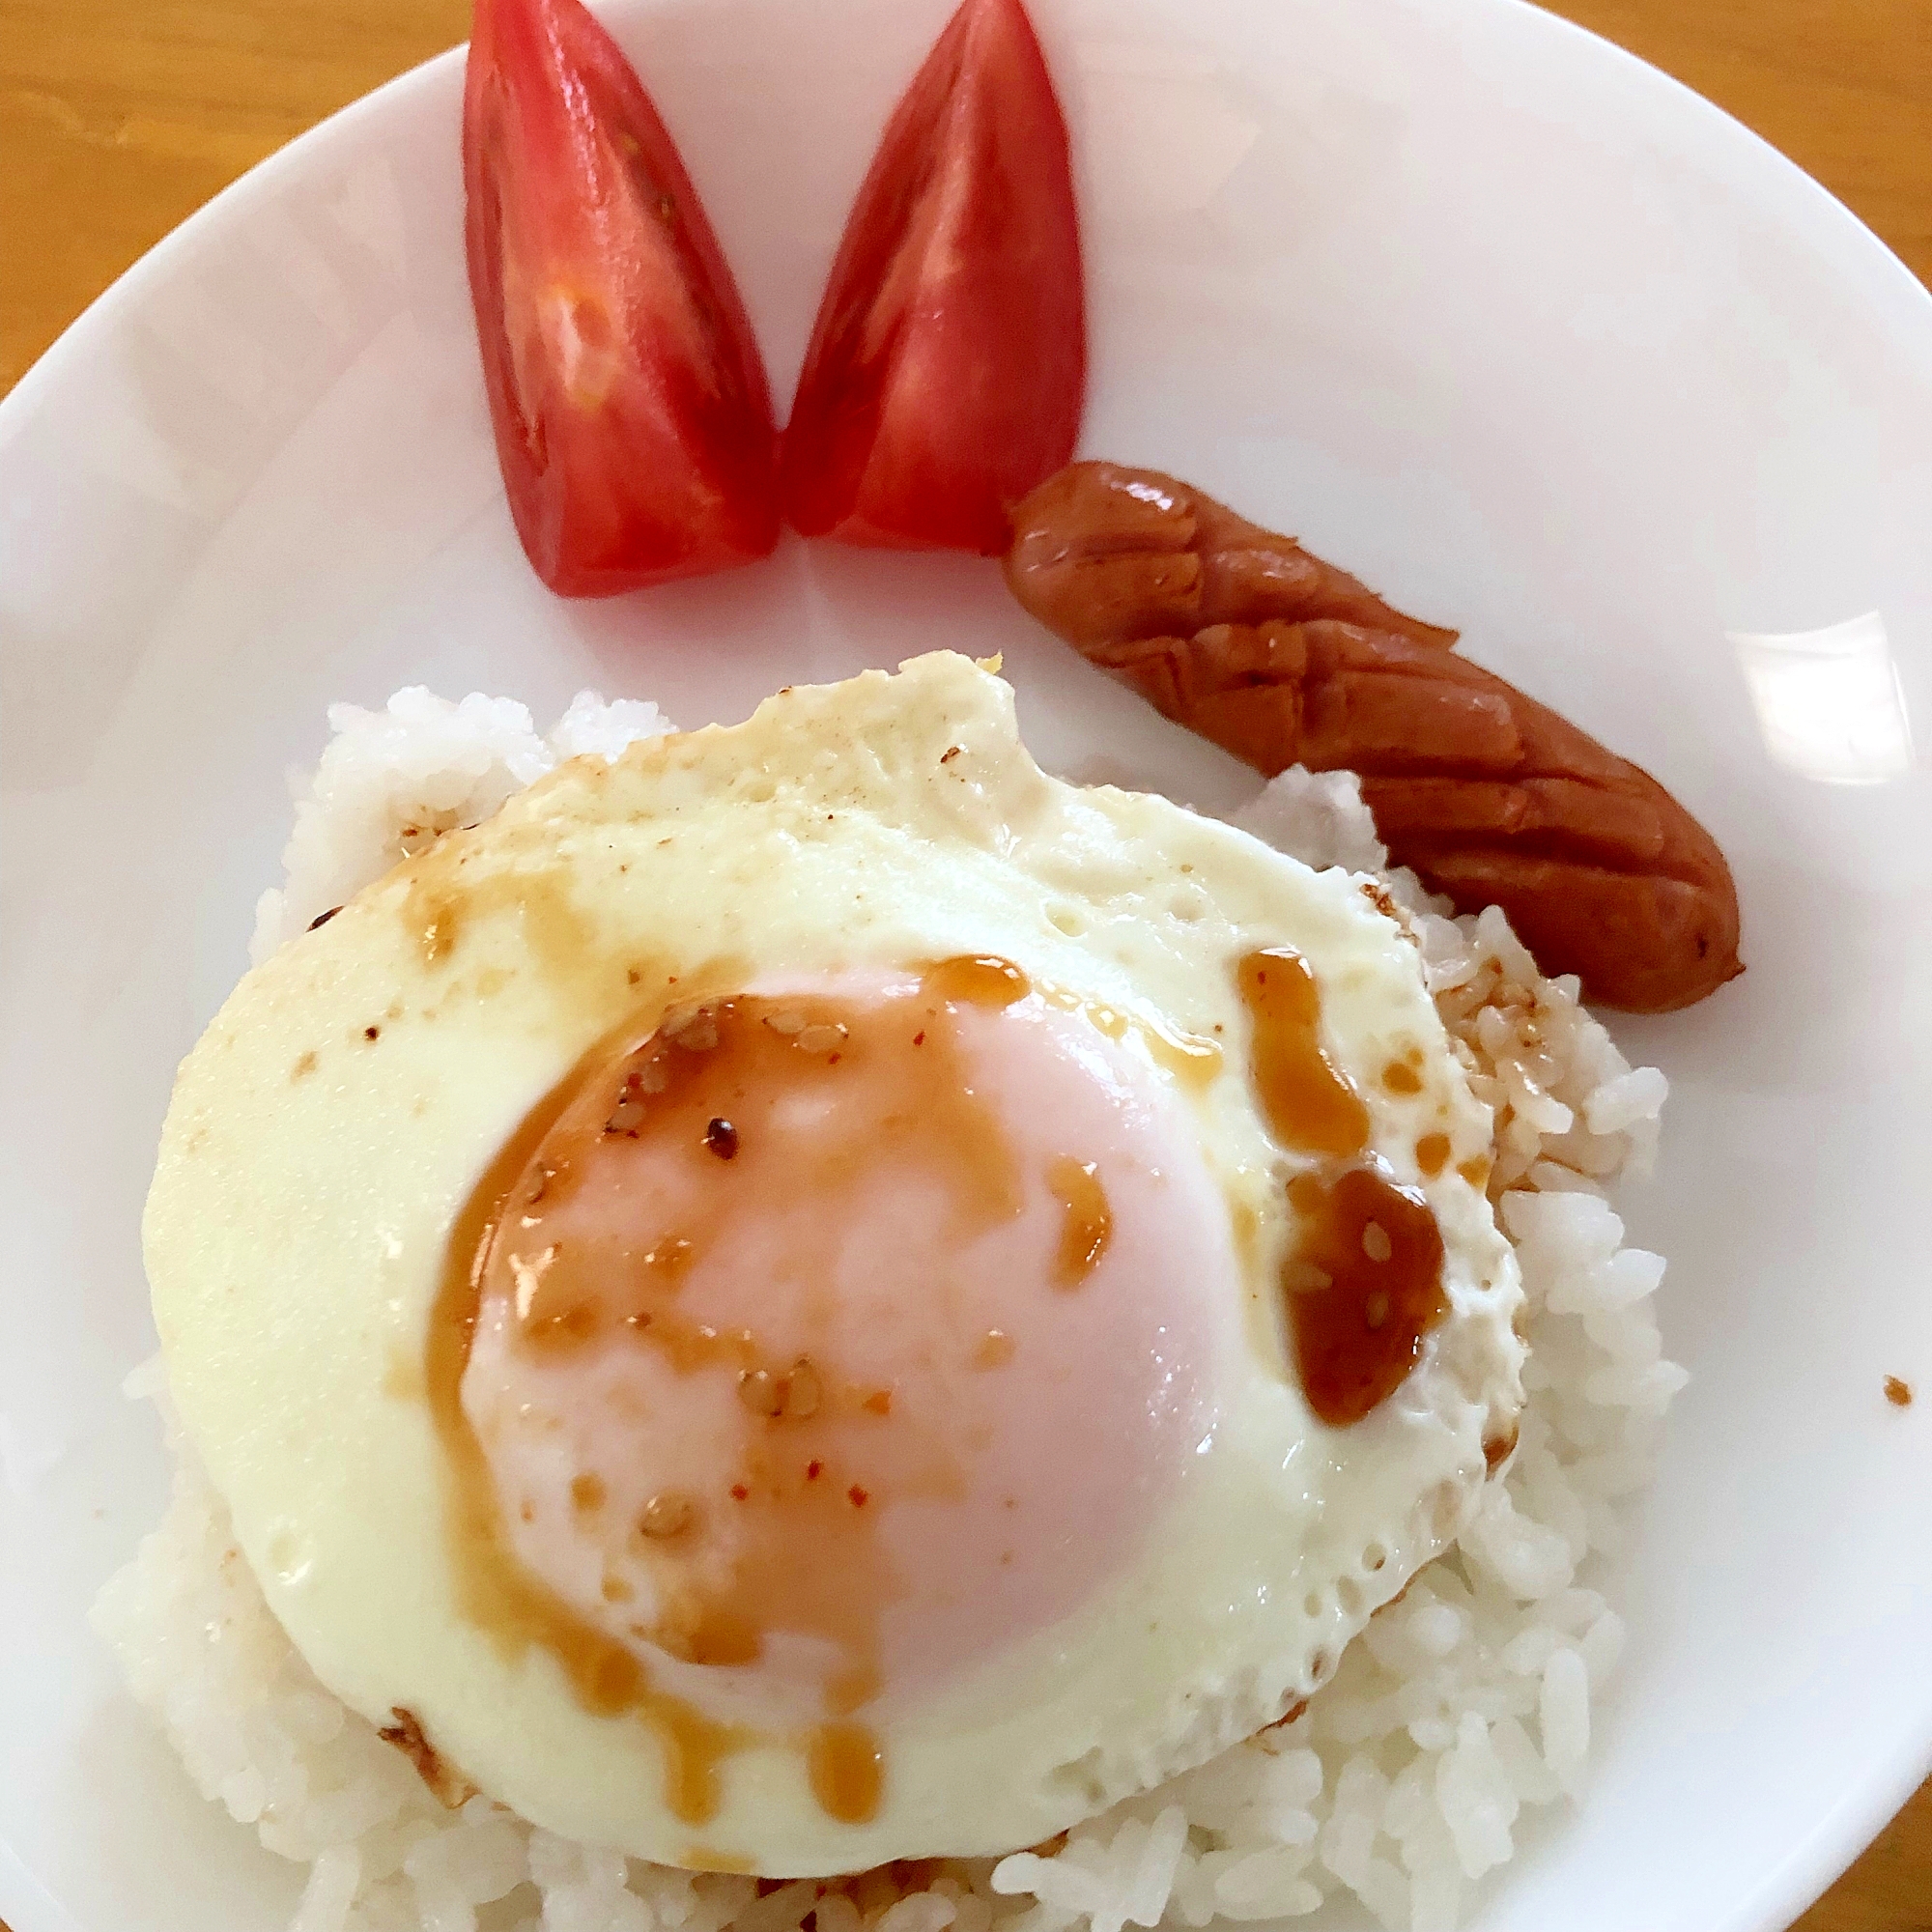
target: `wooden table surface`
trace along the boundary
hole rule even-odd
[[[468,0],[0,0],[0,393],[4,393],[82,307],[140,254],[236,175],[343,103],[467,35]],[[1932,0],[1559,0],[1554,9],[1634,50],[1719,102],[1804,166],[1872,226],[1920,277],[1932,284]],[[1853,1869],[1793,1932],[1932,1932],[1932,1782],[1926,1785]]]

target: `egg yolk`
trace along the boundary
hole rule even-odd
[[[1132,1562],[1148,1524],[1212,1427],[1213,1337],[1237,1299],[1226,1214],[1179,1096],[1147,1053],[1040,994],[1007,961],[959,958],[911,974],[732,992],[659,1015],[604,1042],[533,1114],[479,1189],[459,1230],[429,1351],[430,1397],[457,1482],[453,1538],[470,1616],[509,1643],[548,1650],[588,1709],[654,1723],[664,1744],[667,1807],[694,1825],[717,1813],[720,1765],[736,1748],[777,1742],[796,1751],[824,1811],[855,1823],[874,1814],[892,1771],[887,1746],[895,1713],[1080,1607]]]

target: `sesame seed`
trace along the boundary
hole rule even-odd
[[[1385,1323],[1390,1312],[1390,1298],[1385,1293],[1378,1292],[1368,1297],[1364,1306],[1364,1317],[1367,1327],[1372,1331],[1379,1330]]]
[[[775,1377],[764,1369],[741,1371],[738,1385],[739,1400],[751,1412],[774,1420],[784,1410],[786,1394],[783,1378]]]
[[[635,1137],[644,1119],[645,1107],[639,1072],[635,1068],[626,1074],[612,1110],[607,1120],[604,1131],[608,1134],[619,1134]]]
[[[814,1414],[820,1406],[822,1396],[821,1378],[810,1359],[801,1357],[794,1365],[785,1382],[783,1413],[795,1419],[804,1420]]]
[[[1372,1261],[1378,1264],[1389,1261],[1393,1253],[1391,1237],[1378,1222],[1371,1221],[1362,1229],[1361,1243],[1363,1252]]]
[[[706,1149],[719,1158],[727,1161],[735,1157],[739,1148],[739,1134],[732,1122],[721,1117],[711,1119],[705,1130],[704,1143]]]
[[[701,1006],[678,1014],[666,1016],[662,1029],[663,1035],[684,1050],[694,1052],[709,1051],[717,1046],[719,1037],[716,1016],[711,1009]]]
[[[689,1529],[695,1518],[695,1506],[689,1497],[677,1492],[663,1492],[649,1498],[639,1518],[639,1526],[644,1537],[661,1540],[677,1536]]]
[[[973,1361],[975,1368],[994,1370],[1011,1360],[1015,1352],[1015,1345],[1010,1335],[999,1328],[989,1328],[982,1336],[974,1352]]]

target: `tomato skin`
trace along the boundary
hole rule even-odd
[[[599,596],[731,566],[769,554],[780,531],[775,432],[766,376],[740,296],[675,148],[635,71],[580,0],[477,0],[466,75],[463,137],[467,262],[497,448],[513,518],[530,562],[546,584],[563,596]]]
[[[1066,130],[1038,44],[1020,0],[964,0],[894,113],[850,215],[813,330],[781,456],[785,516],[799,531],[859,545],[1004,552],[1010,507],[1073,455],[1086,380],[1085,299]]]

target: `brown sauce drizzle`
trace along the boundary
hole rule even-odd
[[[596,1716],[637,1712],[654,1725],[666,1752],[666,1803],[677,1817],[696,1824],[715,1815],[719,1803],[718,1767],[724,1754],[746,1742],[742,1733],[704,1718],[684,1701],[657,1690],[629,1648],[589,1623],[512,1556],[503,1540],[500,1511],[490,1468],[461,1405],[461,1391],[494,1237],[513,1193],[548,1133],[575,1096],[583,1078],[609,1052],[608,1040],[593,1048],[526,1116],[487,1170],[457,1219],[425,1349],[425,1377],[431,1414],[443,1444],[452,1489],[448,1527],[452,1562],[466,1617],[514,1653],[536,1645],[555,1658],[581,1705]]]
[[[1003,1367],[1011,1361],[1016,1351],[1016,1346],[1010,1335],[997,1327],[987,1330],[976,1347],[973,1357],[973,1367],[981,1370],[991,1370]]]
[[[753,1870],[753,1861],[742,1855],[695,1842],[682,1850],[677,1861],[680,1867],[691,1872],[749,1875]]]
[[[948,1008],[1006,1008],[1032,990],[1021,970],[1001,959],[974,957],[936,961],[922,976],[917,1041],[899,1022],[908,1001],[878,1024],[824,1000],[724,997],[622,1026],[591,1049],[509,1137],[457,1217],[423,1357],[429,1405],[450,1469],[450,1550],[464,1614],[508,1651],[548,1650],[588,1713],[641,1718],[663,1745],[667,1806],[685,1823],[702,1826],[721,1806],[720,1766],[730,1753],[779,1739],[715,1720],[660,1686],[637,1652],[566,1602],[515,1555],[492,1470],[463,1406],[462,1387],[485,1296],[501,1296],[511,1315],[511,1347],[542,1356],[609,1345],[644,1347],[681,1375],[731,1374],[759,1432],[744,1471],[713,1497],[653,1495],[633,1540],[668,1586],[658,1625],[630,1634],[690,1663],[730,1665],[758,1659],[768,1632],[783,1628],[829,1639],[845,1661],[825,1688],[826,1721],[793,1739],[827,1815],[855,1824],[875,1814],[885,1772],[876,1737],[854,1715],[879,1691],[877,1613],[893,1593],[870,1488],[834,1471],[814,1445],[829,1417],[892,1416],[891,1392],[841,1381],[835,1363],[765,1359],[754,1330],[707,1326],[676,1306],[681,1277],[720,1235],[736,1200],[772,1188],[831,1191],[868,1159],[872,1141],[834,1139],[780,1176],[738,1102],[746,1094],[807,1090],[881,1055],[904,1094],[889,1124],[899,1146],[944,1179],[962,1238],[1021,1208],[1019,1175],[997,1118],[962,1076]],[[620,1172],[624,1147],[647,1134],[703,1163],[716,1209],[612,1257],[553,1236],[550,1220],[597,1176]],[[1100,1259],[1112,1233],[1105,1193],[1092,1168],[1069,1160],[1060,1268],[1077,1281]],[[733,1511],[747,1538],[723,1585],[699,1564],[707,1511]],[[996,1331],[981,1346],[987,1367],[1010,1356],[1011,1340]],[[451,938],[440,909],[422,922],[426,948]],[[719,1159],[717,1122],[733,1121],[730,1159]],[[602,1485],[580,1494],[582,1512],[603,1508]],[[782,1457],[754,1445],[784,1442]]]
[[[1252,952],[1239,961],[1239,989],[1252,1025],[1251,1073],[1270,1128],[1286,1147],[1309,1153],[1347,1157],[1359,1152],[1369,1140],[1369,1114],[1359,1094],[1329,1060],[1320,1037],[1321,992],[1310,966],[1301,955],[1285,948]]]
[[[1171,1032],[1148,1023],[1141,1028],[1141,1037],[1151,1057],[1156,1065],[1185,1085],[1198,1091],[1205,1089],[1214,1080],[1222,1065],[1222,1053],[1218,1044],[1211,1039]]]
[[[1321,988],[1305,959],[1286,949],[1250,953],[1238,963],[1238,986],[1251,1020],[1251,1073],[1270,1129],[1286,1148],[1318,1157],[1319,1165],[1291,1179],[1287,1191],[1297,1234],[1282,1268],[1280,1286],[1298,1377],[1313,1413],[1339,1429],[1363,1419],[1399,1387],[1420,1358],[1423,1337],[1447,1310],[1441,1285],[1442,1240],[1435,1216],[1418,1192],[1399,1185],[1367,1152],[1371,1125],[1366,1104],[1321,1045]],[[1445,1137],[1429,1135],[1416,1151],[1426,1173],[1437,1172],[1450,1151]],[[1383,1071],[1384,1084],[1408,1068],[1395,1061]]]
[[[518,945],[544,964],[544,983],[572,992],[611,978],[615,964],[596,943],[595,927],[578,911],[563,878],[554,871],[515,869],[472,874],[465,868],[469,851],[465,833],[454,832],[406,863],[409,881],[399,911],[424,968],[441,967],[454,959],[472,931],[499,919],[514,923]]]
[[[391,1724],[380,1728],[377,1736],[402,1752],[412,1763],[424,1784],[446,1809],[459,1809],[478,1789],[452,1767],[431,1744],[418,1718],[409,1708],[391,1707]]]
[[[876,1815],[883,1782],[883,1756],[874,1735],[865,1726],[849,1722],[830,1722],[819,1726],[811,1736],[808,1756],[810,1778],[815,1798],[828,1816],[845,1823],[863,1823]]]
[[[1447,1311],[1440,1281],[1443,1245],[1435,1218],[1418,1193],[1400,1186],[1371,1166],[1347,1167],[1332,1182],[1313,1172],[1294,1177],[1288,1190],[1299,1221],[1299,1236],[1292,1254],[1288,1300],[1300,1377],[1312,1409],[1322,1422],[1340,1429],[1362,1419],[1397,1389],[1420,1357],[1423,1336]]]
[[[1418,1168],[1425,1178],[1433,1178],[1440,1172],[1447,1163],[1451,1151],[1451,1141],[1446,1133],[1433,1132],[1421,1137],[1416,1144],[1416,1157]]]
[[[1076,1289],[1087,1279],[1107,1249],[1112,1236],[1113,1223],[1111,1208],[1094,1164],[1061,1154],[1048,1163],[1048,1187],[1064,1210],[1062,1233],[1053,1272],[1054,1286],[1063,1290]]]
[[[1120,1041],[1134,1032],[1153,1064],[1195,1092],[1205,1091],[1218,1075],[1224,1059],[1218,1042],[1208,1037],[1172,1030],[1145,1016],[1130,1014],[1106,1003],[1091,1000],[1068,988],[1048,986],[1037,989],[1047,1002],[1063,1010],[1079,1013],[1106,1037]]]
[[[962,955],[931,963],[923,976],[922,986],[928,995],[947,1002],[1001,1009],[1017,1002],[1031,991],[1030,982],[1021,969],[1007,959],[985,955]]]

